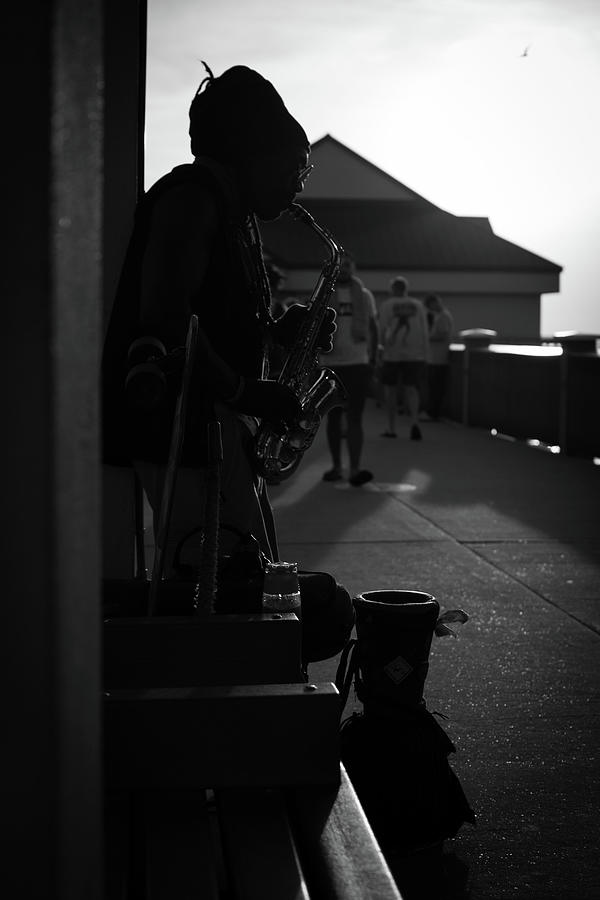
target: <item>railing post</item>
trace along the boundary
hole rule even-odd
[[[568,404],[568,354],[563,345],[563,352],[560,361],[559,394],[559,417],[558,442],[562,452],[567,453],[567,426]]]
[[[465,342],[465,347],[463,352],[462,365],[462,374],[461,421],[464,426],[468,426],[469,422],[469,380],[470,358],[470,349],[468,343]]]
[[[462,405],[461,416],[462,424],[468,427],[470,420],[470,383],[471,351],[474,349],[483,349],[488,348],[490,344],[497,336],[497,332],[489,329],[477,328],[464,330],[459,333],[459,340],[463,341],[465,348],[463,352],[462,369],[462,396],[461,401]]]
[[[569,370],[571,358],[574,354],[597,353],[598,335],[573,331],[556,332],[552,338],[561,344],[563,351],[560,363],[559,425],[559,442],[562,452],[569,454],[577,451],[577,447],[573,445],[570,438],[569,419]]]

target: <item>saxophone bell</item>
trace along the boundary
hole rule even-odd
[[[347,391],[338,376],[331,369],[323,368],[315,381],[310,388],[306,398],[306,406],[311,409],[313,414],[317,414],[320,422],[325,414],[337,406],[343,406],[347,401]]]

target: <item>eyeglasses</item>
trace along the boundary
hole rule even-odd
[[[296,177],[297,188],[296,189],[299,193],[304,187],[305,182],[314,168],[314,164],[309,164],[300,170],[295,177]]]

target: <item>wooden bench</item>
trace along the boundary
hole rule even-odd
[[[300,678],[300,624],[293,614],[279,618],[268,616],[216,616],[209,619],[116,619],[105,622],[105,671],[104,740],[106,799],[106,897],[115,900],[211,898],[222,900],[357,900],[397,900],[401,898],[339,758],[339,695],[332,683],[309,685]]]
[[[208,618],[191,617],[118,617],[106,619],[104,623],[104,685],[106,689],[118,688],[178,687],[212,685],[284,683],[297,683],[303,681],[299,653],[301,626],[295,615],[291,614],[258,615],[221,615]]]

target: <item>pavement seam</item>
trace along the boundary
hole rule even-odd
[[[593,625],[584,621],[545,595],[541,593],[521,579],[505,570],[476,550],[473,544],[483,544],[488,545],[493,544],[516,543],[505,539],[496,541],[490,540],[472,542],[468,541],[461,541],[456,538],[445,529],[425,515],[422,511],[409,504],[397,495],[393,495],[393,499],[404,506],[408,510],[417,515],[430,524],[435,529],[446,536],[447,540],[458,546],[465,548],[475,556],[508,578],[528,591],[543,602],[553,607],[569,618],[595,635],[600,636],[600,630]],[[530,542],[523,539],[523,543]],[[425,540],[421,543],[430,542]]]
[[[525,588],[544,602],[552,606],[577,623],[596,635],[600,636],[600,630],[594,625],[584,621],[580,618],[566,609],[558,603],[536,589],[517,576],[508,572],[490,560],[482,554],[478,553],[474,547],[467,544],[460,544],[466,546],[470,551],[480,559],[488,563],[494,568]],[[494,542],[485,542],[489,544]]]
[[[309,546],[317,544],[321,546],[333,546],[359,544],[373,544],[377,545],[382,544],[387,544],[410,543],[421,544],[444,543],[444,538],[437,541],[427,538],[404,538],[376,539],[368,538],[362,539],[340,540],[332,540],[328,541],[318,540],[298,540],[288,539],[278,542],[282,546],[288,545],[301,546]],[[454,539],[450,539],[452,542],[459,543]]]

